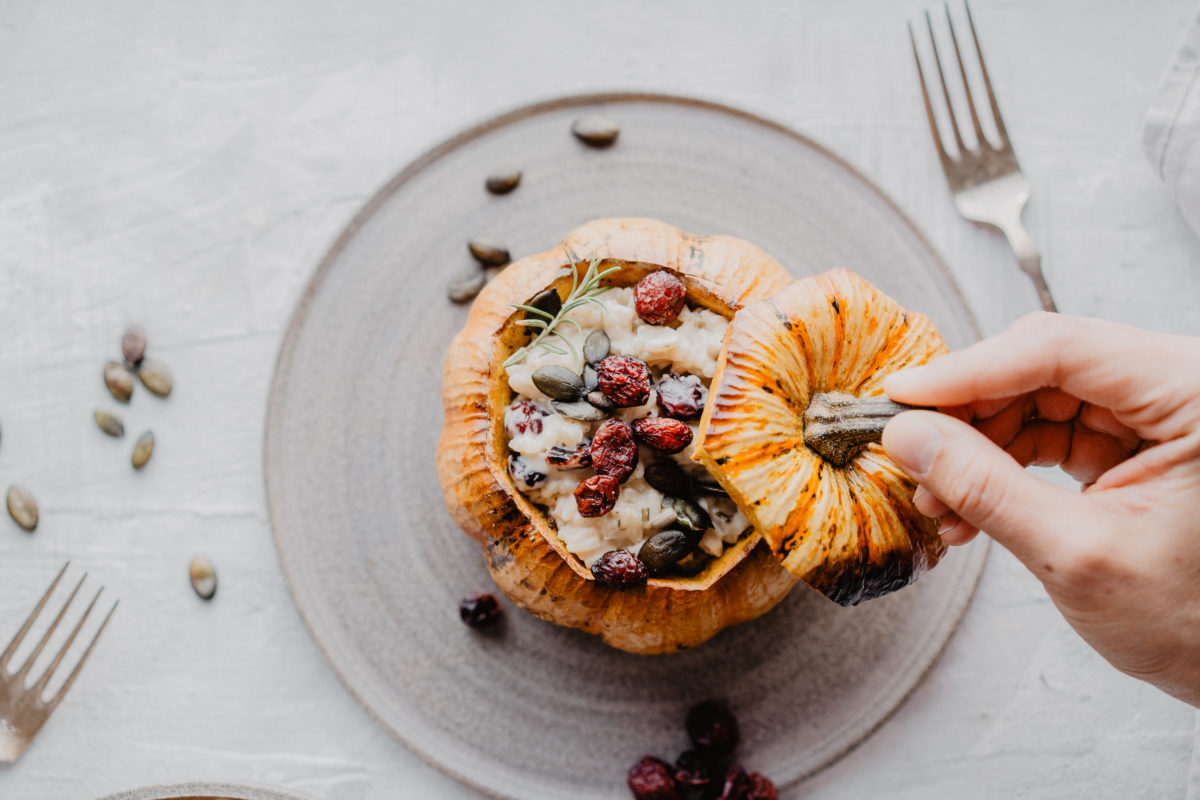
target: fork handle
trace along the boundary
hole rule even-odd
[[[1041,267],[1041,256],[1036,245],[1023,226],[1018,212],[1016,216],[998,225],[1007,238],[1012,249],[1017,257],[1021,269],[1030,277],[1033,282],[1043,309],[1050,312],[1057,312],[1057,307],[1046,282]]]

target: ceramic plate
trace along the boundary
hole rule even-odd
[[[742,760],[787,785],[828,764],[869,734],[902,702],[944,646],[973,591],[987,551],[983,543],[956,550],[914,587],[846,610],[801,587],[774,611],[683,654],[649,657],[619,653],[588,636],[540,621],[510,607],[502,634],[482,637],[457,621],[457,602],[463,595],[493,587],[475,546],[447,516],[434,466],[441,419],[440,383],[444,350],[468,313],[445,299],[448,279],[473,264],[464,243],[473,234],[502,240],[516,258],[553,247],[573,228],[594,217],[655,216],[693,233],[738,235],[767,249],[797,277],[849,265],[905,305],[930,315],[953,349],[976,340],[977,326],[943,264],[911,222],[863,176],[813,142],[783,127],[724,106],[674,97],[623,94],[568,98],[524,108],[470,129],[418,159],[388,183],[351,222],[319,267],[299,305],[281,349],[269,403],[265,451],[268,498],[277,547],[294,598],[316,640],[345,683],[380,723],[425,759],[490,795],[523,798],[625,798],[624,770],[646,751],[672,757],[686,745],[681,722],[688,705],[713,695],[730,701],[743,723]],[[622,126],[616,146],[602,150],[586,148],[568,132],[575,117],[597,110]],[[509,163],[524,170],[521,186],[509,196],[493,197],[482,188],[486,173]]]
[[[148,787],[105,796],[99,800],[303,800],[296,796],[262,788],[220,783],[191,783]]]

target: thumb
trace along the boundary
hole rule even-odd
[[[1081,496],[1041,480],[1026,472],[1011,456],[969,425],[947,415],[925,411],[901,413],[888,423],[883,433],[882,444],[889,457],[907,473],[967,522],[988,533],[1027,564],[1049,549],[1055,536],[1070,529],[1084,510]]]

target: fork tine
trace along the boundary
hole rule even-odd
[[[1006,128],[993,89],[980,45],[972,14],[967,0],[963,0],[973,40],[978,57],[982,75],[994,120],[1002,145],[1010,146]]]
[[[908,29],[919,79],[921,86],[927,116],[933,138],[940,157],[944,163],[949,158],[944,147],[936,121],[919,55],[911,22],[908,22]]]
[[[47,590],[0,657],[0,676],[4,673],[6,667],[48,601],[71,562],[67,561],[64,565]]]
[[[52,699],[47,704],[47,713],[52,712],[62,700],[75,681],[89,657],[97,642],[106,628],[112,616],[119,604],[119,599],[112,606],[94,635],[91,641],[78,662],[62,686]]]
[[[947,2],[943,4],[955,53],[974,129],[979,147],[987,147],[987,141],[984,135],[965,69],[964,63],[953,22]]]
[[[102,586],[94,596],[68,637],[59,650],[43,675],[35,685],[34,690],[36,696],[40,697],[45,688],[73,643],[104,590]]]
[[[930,36],[935,63],[941,83],[943,96],[947,107],[954,136],[960,154],[966,151],[958,126],[956,116],[950,97],[943,69],[929,12],[925,11],[925,16]]]
[[[87,576],[85,573],[38,643],[23,665],[15,674],[18,679],[22,679],[28,674],[36,660],[40,655],[73,601]]]

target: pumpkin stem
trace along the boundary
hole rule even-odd
[[[888,421],[897,414],[917,407],[893,402],[885,396],[858,398],[844,392],[814,393],[803,416],[805,444],[826,461],[838,467],[845,466],[871,442],[879,442],[884,428]]]

